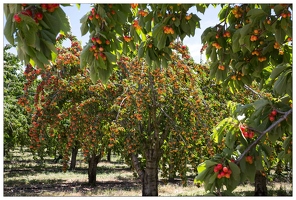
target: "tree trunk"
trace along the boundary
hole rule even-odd
[[[146,160],[146,168],[144,172],[143,180],[142,181],[142,196],[158,196],[158,164],[157,160]]]
[[[176,176],[173,168],[173,164],[169,164],[169,177],[168,181],[171,182],[173,182],[175,178],[175,176]]]
[[[107,152],[107,161],[110,162],[111,162],[111,149],[108,149]]]
[[[74,147],[73,149],[72,147],[72,153],[71,158],[70,169],[68,170],[75,170],[76,166],[76,160],[78,152],[79,147],[78,149],[78,147]]]
[[[99,162],[101,158],[101,156],[100,155],[96,156],[94,153],[89,159],[88,176],[88,181],[89,185],[94,186],[96,186],[96,175],[97,165]]]
[[[266,181],[266,179],[267,181],[266,176],[263,175],[260,171],[256,171],[255,178],[255,192],[254,196],[267,196],[267,190]]]

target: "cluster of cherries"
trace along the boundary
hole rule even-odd
[[[20,13],[16,13],[13,18],[16,23],[20,23],[22,20],[21,16],[20,18],[20,14],[21,14],[32,17],[35,21],[37,23],[41,20],[43,19],[43,14],[42,12],[54,12],[55,10],[55,9],[59,8],[59,4],[40,4],[40,8],[41,6],[42,10],[41,12],[37,7],[38,6],[26,4],[22,4],[23,9]]]
[[[244,125],[240,125],[239,127],[242,134],[245,138],[247,138],[252,139],[254,136],[254,132],[251,130],[250,130],[245,126]]]
[[[218,172],[217,177],[219,179],[224,178],[224,177],[229,179],[231,174],[232,174],[232,172],[230,168],[226,166],[224,166],[220,163],[218,164],[214,167],[214,171],[215,173]]]

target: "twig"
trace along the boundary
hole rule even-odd
[[[244,85],[245,88],[249,90],[255,94],[260,98],[262,98],[262,96],[257,92],[250,87],[246,85]]]
[[[288,110],[289,111],[284,112],[283,116],[276,121],[265,130],[264,131],[260,131],[253,128],[247,128],[254,131],[258,133],[260,133],[259,137],[250,145],[247,147],[245,151],[241,154],[239,158],[235,160],[235,163],[238,164],[243,158],[252,148],[256,146],[265,134],[270,131],[277,126],[281,122],[287,118],[287,116],[291,114],[292,113],[292,109]]]

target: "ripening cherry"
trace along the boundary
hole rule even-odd
[[[249,137],[249,133],[246,131],[244,132],[243,133],[244,137],[247,138]]]
[[[274,109],[271,113],[271,115],[276,116],[277,115],[277,111],[275,110]]]
[[[18,14],[15,14],[14,17],[14,19],[16,23],[20,23],[22,20]]]
[[[42,4],[40,5],[43,10],[47,10],[47,4]]]
[[[269,116],[269,119],[272,123],[275,119],[275,117],[273,116]]]
[[[217,164],[216,166],[219,171],[222,170],[223,166],[221,163]]]
[[[217,166],[214,167],[214,171],[215,173],[220,171],[219,170],[217,167]]]
[[[246,158],[245,158],[247,163],[252,164],[253,162],[253,156],[246,156]]]
[[[223,166],[223,172],[227,173],[229,169],[227,169],[229,168],[225,166],[224,168]]]
[[[244,125],[240,125],[239,127],[242,132],[244,132],[246,128]]]
[[[39,21],[43,19],[43,14],[39,12],[37,14],[36,12],[36,16],[35,14],[37,20],[39,20]]]
[[[248,135],[248,136],[251,140],[254,136],[254,132],[252,131],[250,131]]]

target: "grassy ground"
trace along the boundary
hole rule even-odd
[[[139,180],[133,176],[133,171],[115,156],[111,157],[112,162],[102,161],[98,164],[97,171],[97,187],[91,187],[87,185],[87,166],[79,155],[77,160],[76,171],[63,173],[61,169],[61,164],[53,162],[53,158],[46,158],[43,163],[33,160],[31,153],[20,153],[16,151],[11,159],[4,159],[4,196],[141,196],[141,184]],[[193,178],[189,178],[187,187],[182,187],[180,180],[176,179],[173,183],[164,184],[161,179],[159,183],[159,196],[201,196],[205,195],[204,188],[193,185]],[[292,196],[292,184],[288,181],[279,180],[268,183],[269,196]],[[254,186],[250,184],[239,185],[234,192],[236,196],[253,196]]]

